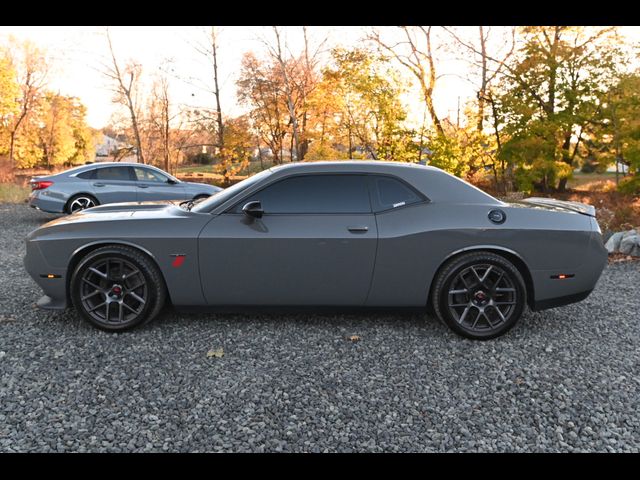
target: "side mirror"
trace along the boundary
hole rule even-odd
[[[251,201],[243,206],[242,210],[244,214],[253,218],[262,218],[264,212],[261,205],[261,201]]]
[[[178,182],[170,178],[168,178],[167,181],[168,184],[173,185],[178,183]]]

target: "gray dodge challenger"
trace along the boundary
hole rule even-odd
[[[54,175],[32,178],[31,183],[32,192],[29,198],[29,206],[43,211],[53,213],[74,213],[81,210],[103,204],[123,202],[196,199],[205,198],[221,190],[220,187],[200,183],[184,182],[153,166],[133,163],[105,162],[80,166]]]
[[[178,307],[397,307],[426,307],[455,332],[471,339],[491,339],[511,329],[527,307],[537,311],[583,300],[592,291],[608,259],[592,205],[538,198],[506,203],[437,168],[419,165],[374,161],[295,163],[263,171],[200,202],[99,205],[49,222],[27,235],[25,268],[46,294],[37,303],[45,309],[64,309],[72,304],[81,316],[97,327],[111,332],[129,329],[153,319],[167,301]]]

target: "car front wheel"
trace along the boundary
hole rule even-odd
[[[434,310],[439,319],[457,333],[467,338],[485,340],[503,335],[513,327],[522,315],[526,304],[526,288],[521,274],[513,264],[503,257],[490,252],[471,252],[456,257],[444,265],[435,279],[431,302]]]
[[[119,245],[114,245],[100,248],[91,252],[80,260],[73,273],[70,285],[70,291],[72,303],[81,316],[98,328],[108,331],[117,331],[128,330],[151,320],[160,312],[166,297],[166,289],[161,273],[156,265],[143,253],[133,248]]]

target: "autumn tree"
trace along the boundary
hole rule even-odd
[[[47,92],[42,103],[41,115],[39,119],[40,126],[39,131],[39,143],[43,153],[43,161],[47,168],[54,166],[68,166],[94,160],[95,151],[92,132],[85,121],[86,109],[77,98]]]
[[[104,65],[103,74],[110,80],[111,84],[110,88],[114,95],[113,101],[127,108],[136,149],[136,155],[138,162],[144,164],[145,160],[140,123],[140,107],[142,100],[141,83],[142,65],[132,60],[127,61],[123,67],[116,57],[109,30],[107,28],[106,35],[109,51],[110,61]]]
[[[11,57],[10,61],[5,60],[7,66],[11,65],[16,75],[17,83],[19,91],[17,99],[18,109],[5,118],[9,139],[9,147],[8,152],[10,169],[14,169],[16,150],[19,143],[30,143],[28,142],[20,142],[23,126],[28,123],[29,117],[37,109],[47,76],[50,62],[43,51],[30,41],[19,43],[11,39],[8,52]],[[34,132],[25,132],[25,136],[33,137]]]
[[[250,124],[250,119],[246,114],[235,118],[230,118],[225,122],[224,137],[226,161],[216,165],[216,171],[222,175],[224,184],[229,185],[233,177],[246,168],[249,164],[255,144],[255,139]]]
[[[417,80],[425,105],[433,126],[438,135],[445,135],[441,120],[435,110],[434,101],[434,93],[438,77],[436,69],[434,37],[434,27],[428,26],[400,26],[399,40],[389,39],[378,30],[372,31],[367,37],[385,53],[399,62]]]
[[[0,155],[5,157],[9,152],[9,137],[10,127],[14,117],[18,114],[19,108],[18,100],[20,93],[20,89],[17,82],[16,73],[12,61],[7,52],[0,51]]]
[[[604,146],[610,160],[616,161],[616,181],[618,181],[619,164],[626,165],[633,176],[621,183],[620,187],[622,191],[631,192],[640,192],[640,75],[637,71],[623,75],[607,93],[603,107],[605,120],[601,132],[599,144]]]
[[[169,89],[169,79],[164,75],[160,73],[154,81],[147,102],[146,111],[141,123],[142,136],[147,159],[148,162],[162,166],[166,172],[171,171],[172,143],[172,133],[171,122],[173,118],[171,111],[171,105]]]
[[[350,159],[355,147],[354,142],[373,159],[379,159],[411,161],[417,150],[412,142],[412,133],[403,126],[407,115],[400,99],[406,88],[402,81],[383,57],[363,49],[343,50],[335,48],[332,52],[333,65],[325,69],[323,73],[324,90],[332,89],[334,93],[332,100],[339,110],[333,113],[342,134],[346,136]]]
[[[237,93],[238,99],[241,104],[250,108],[250,116],[253,126],[258,133],[261,139],[271,150],[273,157],[273,163],[278,164],[283,161],[284,141],[287,134],[289,117],[286,101],[282,93],[282,83],[281,68],[275,68],[273,64],[260,60],[253,52],[248,52],[243,55],[239,77],[237,81]]]
[[[496,99],[502,122],[502,130],[507,139],[503,142],[500,155],[519,166],[517,173],[521,187],[528,189],[532,186],[545,190],[556,187],[563,191],[573,169],[585,131],[598,122],[602,112],[602,97],[615,78],[623,57],[617,46],[615,29],[555,26],[551,27],[522,27],[523,42],[510,62],[504,62],[500,87],[501,93]]]

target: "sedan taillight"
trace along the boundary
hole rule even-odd
[[[45,189],[51,186],[55,182],[49,181],[33,181],[32,180],[31,185],[32,190],[40,190]]]

